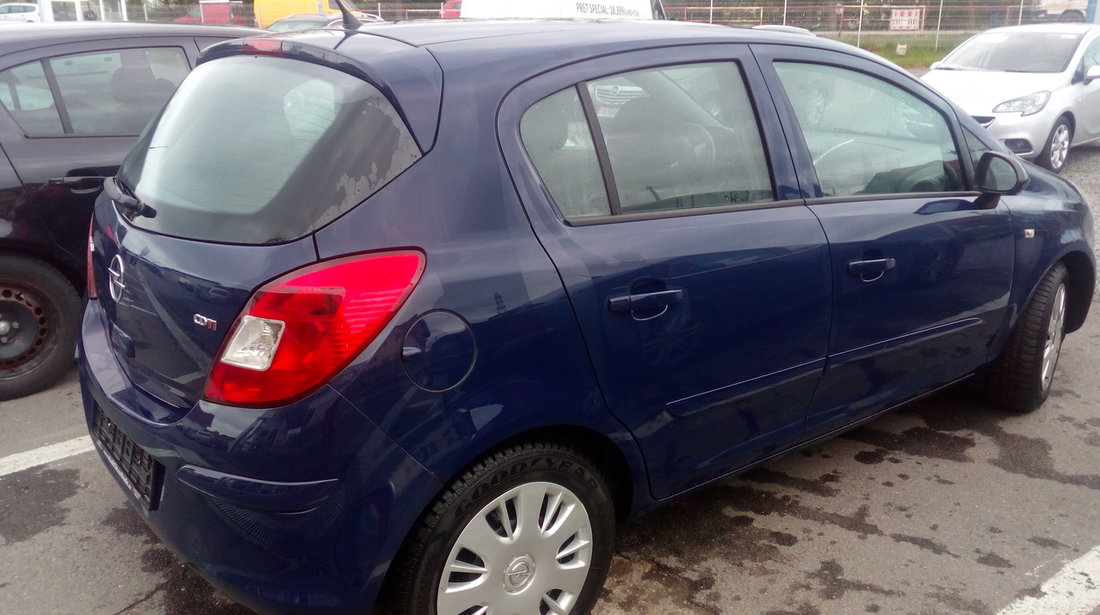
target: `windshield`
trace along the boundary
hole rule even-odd
[[[157,212],[152,217],[129,215],[134,225],[168,235],[219,242],[252,244],[279,243],[304,236],[356,206],[415,162],[422,155],[395,109],[375,87],[360,79],[323,66],[283,58],[238,56],[201,64],[183,83],[156,123],[150,125],[123,164],[119,176],[140,200]]]
[[[274,32],[286,32],[297,31],[320,28],[339,18],[338,16],[329,16],[325,15],[314,18],[285,19],[274,23],[269,26],[268,30]]]
[[[976,36],[966,41],[944,59],[944,64],[951,68],[966,68],[982,70],[1036,73],[1058,73],[1066,69],[1081,39],[1082,34],[1050,32],[1017,32],[1009,33],[993,31]]]

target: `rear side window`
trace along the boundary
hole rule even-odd
[[[44,69],[39,61],[15,67],[0,73],[0,101],[27,135],[46,135],[63,134],[64,130],[54,98],[49,88]]]
[[[152,49],[129,49],[58,57],[48,60],[69,117],[72,134],[125,134],[136,135],[172,94],[190,69],[182,49],[169,47]]]
[[[277,243],[302,237],[351,209],[409,167],[421,154],[404,124],[387,99],[371,84],[336,70],[313,64],[280,58],[240,56],[213,61],[196,68],[158,119],[144,134],[123,165],[119,177],[158,215],[132,219],[135,225],[169,235],[215,242],[254,244]]]
[[[545,98],[528,109],[520,125],[524,145],[555,202],[566,219],[604,215],[665,212],[774,201],[774,191],[756,115],[738,65],[730,61],[661,67],[608,76],[581,84]],[[598,153],[605,152],[607,163],[601,169]],[[592,103],[588,113],[584,112],[584,100]],[[604,186],[614,189],[609,196]]]
[[[647,69],[589,82],[588,88],[596,106],[598,120],[606,142],[623,213],[713,207],[773,200],[771,180],[755,115],[738,66],[730,62]]]
[[[93,135],[137,135],[171,95],[189,70],[184,51],[175,47],[127,49],[59,56],[18,66],[0,73],[0,100],[28,136]],[[52,89],[48,75],[52,75],[56,90]]]
[[[547,188],[567,219],[606,215],[611,212],[593,140],[586,121],[581,101],[575,88],[569,88],[535,103],[524,115],[521,124],[521,135],[527,149]]]

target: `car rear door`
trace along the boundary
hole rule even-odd
[[[950,106],[913,81],[869,60],[841,53],[776,46],[753,46],[784,118],[804,183],[810,209],[820,219],[829,241],[832,261],[833,319],[826,370],[807,419],[807,438],[840,428],[886,407],[968,374],[988,360],[988,345],[1003,321],[1012,277],[1013,229],[1007,205],[995,199],[985,200],[968,188],[972,163]]]
[[[198,50],[194,39],[179,36],[100,40],[60,45],[5,56],[0,72],[0,99],[7,112],[0,112],[0,140],[28,193],[29,203],[47,223],[55,241],[80,262],[86,246],[87,223],[103,177],[113,175],[140,132],[190,70]]]
[[[640,441],[656,497],[669,496],[793,445],[801,435],[805,411],[824,364],[830,306],[828,251],[821,226],[797,194],[791,161],[758,70],[744,45],[669,48],[622,55],[576,65],[525,83],[503,105],[500,127],[507,159],[538,236],[559,271],[581,327],[606,403]]]

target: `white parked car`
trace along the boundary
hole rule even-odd
[[[992,29],[969,38],[921,78],[951,99],[1015,153],[1059,173],[1066,164],[1070,146],[1100,139],[1100,26],[1080,24],[1041,24]]]
[[[0,23],[17,22],[15,23],[32,22],[41,22],[41,15],[37,4],[31,3],[14,2],[10,3],[0,4]]]

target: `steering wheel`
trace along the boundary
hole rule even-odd
[[[671,166],[679,169],[681,164],[686,166],[686,171],[698,177],[707,176],[715,166],[717,148],[713,137],[707,128],[697,123],[685,122],[674,125],[670,130],[673,148],[676,153],[675,160]]]

